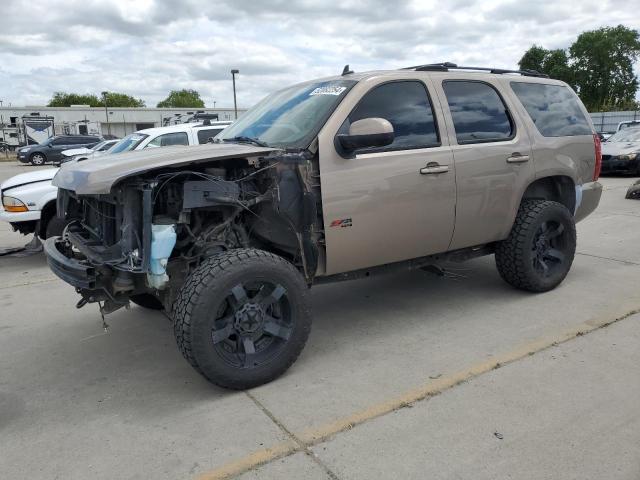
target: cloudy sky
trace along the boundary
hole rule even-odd
[[[124,92],[143,99],[152,107],[172,89],[191,88],[198,90],[208,107],[232,107],[231,67],[241,70],[237,80],[239,106],[248,107],[272,91],[298,81],[340,72],[346,62],[358,71],[444,61],[470,65],[515,68],[523,52],[534,42],[547,48],[565,48],[584,30],[622,23],[629,27],[640,29],[640,12],[627,0],[426,0],[410,1],[378,0],[183,0],[4,0],[0,1],[0,100],[15,105],[44,105],[54,91],[94,93],[106,90]]]

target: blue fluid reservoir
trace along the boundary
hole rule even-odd
[[[150,270],[148,277],[149,286],[155,288],[159,289],[163,288],[166,283],[169,279],[166,273],[166,268],[168,260],[175,245],[177,236],[174,224],[162,225],[152,224],[151,229],[152,236],[151,245]]]

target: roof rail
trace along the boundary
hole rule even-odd
[[[515,73],[524,76],[538,77],[545,78],[550,78],[547,74],[542,73],[535,70],[513,70],[496,68],[478,67],[459,66],[450,62],[444,62],[442,63],[428,64],[402,68],[407,70],[426,71],[439,71],[462,70],[472,70],[497,74],[502,74]]]

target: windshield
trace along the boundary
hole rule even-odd
[[[108,141],[102,141],[90,148],[90,149],[94,151],[98,151],[108,143]]]
[[[611,136],[607,141],[608,143],[615,142],[640,142],[640,127],[629,127],[622,130]]]
[[[125,152],[132,150],[142,142],[149,135],[137,133],[133,133],[123,138],[108,150],[108,153],[111,154]]]
[[[290,148],[306,148],[311,142],[330,115],[356,81],[350,80],[333,80],[329,81],[300,84],[271,94],[244,114],[233,124],[225,129],[216,137],[216,141],[247,141],[251,139],[271,147]]]

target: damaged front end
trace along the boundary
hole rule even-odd
[[[159,299],[168,311],[187,277],[204,259],[230,249],[251,247],[269,250],[291,261],[311,284],[318,266],[320,237],[319,186],[313,180],[317,175],[317,160],[306,150],[289,152],[273,149],[268,154],[219,159],[209,157],[178,167],[165,165],[128,176],[113,183],[108,192],[80,193],[83,189],[71,190],[61,180],[57,207],[58,215],[69,222],[63,236],[48,239],[44,246],[49,266],[61,279],[74,286],[82,298],[78,306],[91,302],[103,302],[102,311],[108,313],[128,304],[130,297],[148,293]]]

